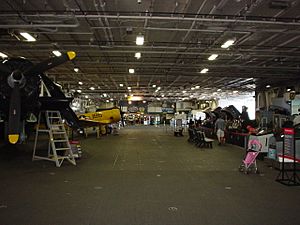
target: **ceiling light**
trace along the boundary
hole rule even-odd
[[[287,88],[287,90],[285,91],[290,92],[291,90],[291,88]]]
[[[205,68],[201,70],[200,73],[204,73],[203,74],[208,72],[209,69]]]
[[[147,103],[146,102],[144,99],[143,103]]]
[[[133,92],[132,91],[130,88],[129,92]]]
[[[232,92],[234,93],[238,93],[238,91],[236,90],[234,91]]]
[[[154,88],[157,86],[154,84],[151,86]]]
[[[195,88],[193,87],[191,87],[191,90],[195,90]]]
[[[194,96],[195,95],[190,95],[190,98],[193,98]]]
[[[127,87],[129,91],[130,89],[131,91],[131,87]]]
[[[78,83],[79,85],[83,85],[83,82],[79,81]]]
[[[143,100],[143,97],[141,96],[136,96],[130,95],[132,96],[128,97],[128,100],[131,101],[139,101]]]
[[[219,92],[223,90],[219,89],[217,91]]]
[[[95,88],[93,87],[88,88],[91,90],[95,90]]]
[[[230,39],[232,40],[228,40],[220,47],[223,48],[227,48],[234,44],[235,40],[234,40]]]
[[[140,59],[141,57],[141,53],[140,52],[136,52],[135,54],[135,58]]]
[[[109,103],[109,100],[106,100],[107,103]]]
[[[157,100],[160,100],[160,98],[157,98]]]
[[[110,101],[113,101],[115,99],[111,98],[110,97]]]
[[[37,41],[36,40],[33,36],[26,32],[20,32],[20,35],[24,37],[26,40],[26,41],[31,42]]]
[[[199,89],[201,87],[199,86],[195,86],[195,89]]]
[[[103,93],[103,97],[107,97],[107,94],[105,93]]]
[[[129,95],[125,94],[124,97],[127,97]]]
[[[121,87],[125,86],[121,83],[118,85]]]
[[[0,57],[5,58],[9,57],[5,54],[1,52],[0,53]]]
[[[132,101],[128,101],[128,104],[132,104]]]
[[[157,90],[160,90],[161,88],[162,87],[157,87]]]
[[[135,70],[131,68],[130,70],[129,68],[129,73],[131,74],[135,73]]]
[[[186,93],[185,89],[183,92],[182,90],[182,93]]]
[[[207,59],[211,61],[216,59],[218,56],[218,54],[213,54]]]
[[[77,90],[78,94],[79,93],[83,92],[81,90]]]
[[[164,96],[166,95],[161,95],[162,98],[166,97]]]
[[[58,57],[62,55],[60,51],[56,50],[55,50],[51,52],[53,53],[53,54]]]
[[[74,70],[76,73],[79,71],[79,68],[75,67]]]
[[[158,92],[160,90],[156,89],[155,92]]]
[[[136,36],[136,45],[143,45],[144,43],[144,36],[140,34]]]
[[[85,98],[89,98],[89,96],[87,95],[85,95]]]
[[[271,86],[270,85],[266,85],[266,88],[270,88]]]

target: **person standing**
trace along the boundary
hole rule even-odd
[[[225,143],[225,121],[222,117],[222,116],[216,120],[215,125],[215,132],[216,132],[219,144],[220,145]]]

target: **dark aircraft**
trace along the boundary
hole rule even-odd
[[[0,115],[3,125],[0,131],[11,144],[21,143],[25,138],[26,119],[33,113],[36,117],[41,110],[56,110],[60,111],[62,116],[66,121],[68,125],[75,129],[79,129],[78,119],[76,115],[69,106],[69,105],[73,98],[66,98],[60,88],[45,75],[43,73],[48,70],[75,58],[75,52],[68,52],[58,57],[53,57],[34,65],[33,63],[26,59],[22,58],[13,58],[1,61],[0,63]],[[51,97],[39,97],[42,82],[47,89]]]

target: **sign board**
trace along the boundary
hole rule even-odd
[[[294,149],[295,151],[294,144],[294,136],[295,132],[294,128],[284,128],[283,132],[284,134],[284,156],[288,157],[294,157]]]

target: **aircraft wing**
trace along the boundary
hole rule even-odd
[[[111,121],[109,120],[101,120],[101,122],[99,121],[97,121],[89,119],[79,119],[79,123],[81,127],[92,127],[96,126],[103,125],[111,124]]]

